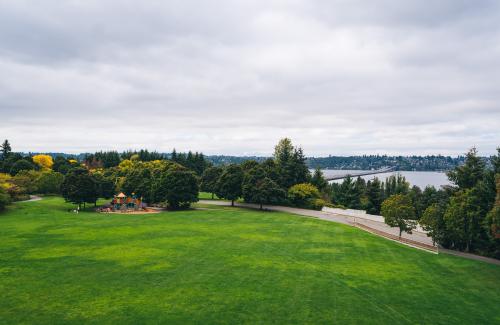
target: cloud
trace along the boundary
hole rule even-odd
[[[475,144],[482,154],[491,154],[500,143],[500,25],[500,9],[497,1],[436,1],[432,4],[420,1],[241,1],[221,1],[216,4],[200,1],[149,1],[139,4],[133,1],[40,1],[2,1],[0,10],[0,136],[9,138],[17,150],[78,152],[105,149],[147,148],[162,151],[191,149],[211,154],[269,154],[280,137],[289,136],[310,155],[382,153],[395,154],[462,153]]]

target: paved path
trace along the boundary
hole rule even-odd
[[[42,200],[42,197],[34,195],[30,195],[30,199],[21,201],[17,201],[14,203],[19,202],[27,202],[38,201]]]

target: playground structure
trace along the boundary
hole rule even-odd
[[[137,211],[145,207],[143,206],[142,197],[138,198],[134,192],[132,195],[128,196],[123,193],[120,193],[114,197],[111,203],[111,207],[113,212],[119,211],[122,212],[128,212]]]
[[[132,195],[128,196],[123,193],[118,193],[120,194],[114,196],[111,202],[107,205],[98,209],[99,212],[114,213],[118,212],[121,213],[130,213],[147,211],[146,206],[142,201],[142,197],[138,198],[134,192]]]

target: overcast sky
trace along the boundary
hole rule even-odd
[[[288,136],[310,156],[383,153],[392,154],[459,154],[476,145],[481,154],[492,154],[500,143],[500,1],[464,0],[343,0],[159,1],[47,0],[43,1],[1,0],[0,5],[0,138],[9,138],[15,151],[62,151],[71,153],[113,149],[121,150],[143,148],[165,152],[171,149],[201,151],[208,154],[269,155],[280,138]]]

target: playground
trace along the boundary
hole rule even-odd
[[[139,214],[157,213],[161,212],[157,209],[148,208],[146,204],[143,201],[142,197],[140,198],[134,193],[128,196],[122,192],[117,195],[115,195],[110,203],[104,206],[97,209],[97,212],[103,213],[107,213],[124,214],[122,213],[131,214]]]

